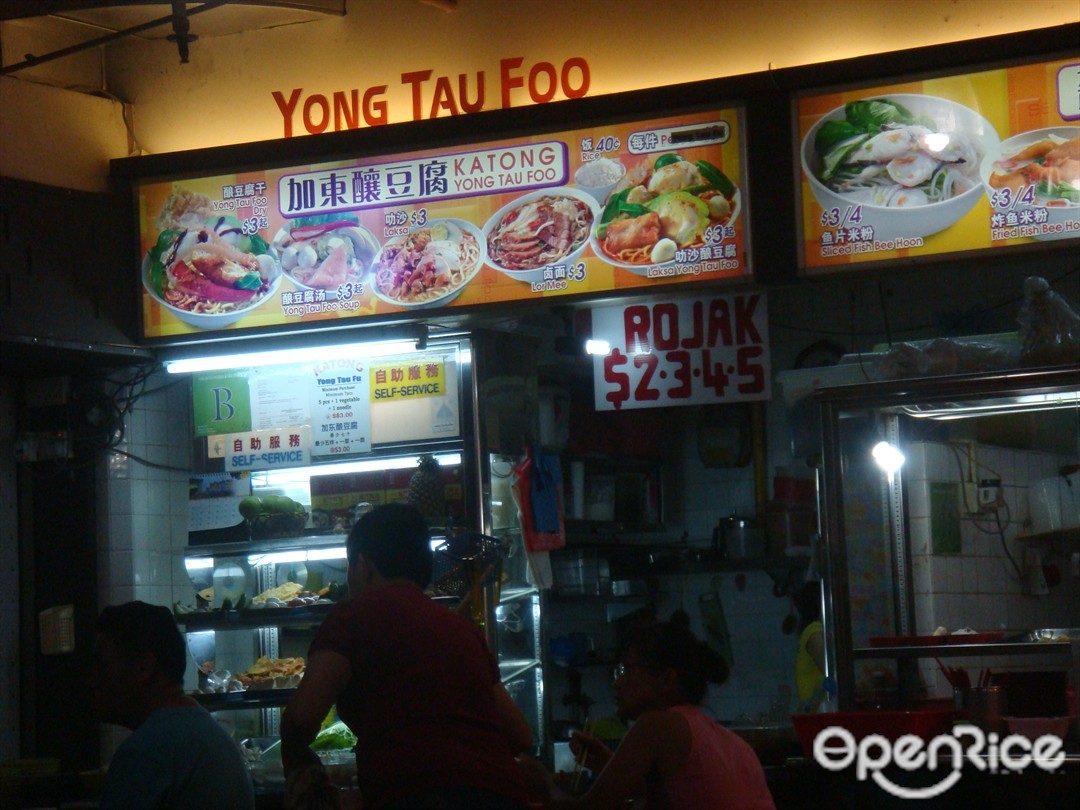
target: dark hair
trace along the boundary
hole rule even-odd
[[[692,704],[699,704],[704,698],[708,683],[723,684],[729,676],[729,667],[721,655],[704,641],[696,637],[689,628],[689,616],[680,612],[669,621],[642,626],[633,631],[626,646],[635,650],[646,663],[675,669],[683,695]]]
[[[794,597],[795,606],[799,614],[799,622],[798,629],[800,633],[810,624],[821,617],[822,583],[818,580],[812,580],[805,583]]]
[[[350,564],[355,564],[358,556],[362,554],[384,578],[408,578],[425,589],[432,578],[433,561],[428,524],[422,513],[414,506],[403,503],[389,503],[375,508],[362,516],[352,529],[347,540],[347,553]]]
[[[103,609],[97,621],[97,633],[109,636],[126,652],[135,655],[150,653],[155,657],[158,668],[167,678],[178,683],[182,683],[187,661],[186,646],[172,613],[167,607],[149,604],[141,601],[133,601],[121,605],[109,606]]]

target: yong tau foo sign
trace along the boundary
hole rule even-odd
[[[343,325],[344,321],[391,316],[431,317],[450,309],[571,295],[601,294],[749,276],[746,195],[740,109],[701,111],[645,121],[585,126],[571,131],[361,159],[165,181],[135,181],[141,243],[142,328],[145,339],[197,338],[211,332]]]
[[[594,398],[597,411],[763,400],[769,399],[771,373],[768,343],[766,297],[762,291],[723,295],[598,308],[592,312],[593,339],[607,341],[611,347],[606,355],[594,355]]]

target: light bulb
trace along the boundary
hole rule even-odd
[[[891,477],[904,463],[905,457],[901,451],[893,445],[885,441],[879,441],[872,449],[872,455],[875,461],[882,470]]]

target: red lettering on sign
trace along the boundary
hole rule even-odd
[[[529,73],[529,91],[531,99],[537,103],[545,103],[550,101],[554,96],[558,88],[557,74],[554,65],[548,62],[540,62],[533,66]],[[538,84],[539,76],[546,76],[547,90],[541,93]]]
[[[284,122],[284,133],[283,137],[287,138],[292,137],[292,115],[302,92],[302,88],[294,88],[287,102],[280,91],[273,91],[272,95],[277,105],[283,116]]]
[[[359,93],[358,89],[353,89],[348,100],[343,91],[335,91],[333,95],[334,103],[334,123],[336,132],[341,130],[343,120],[347,129],[356,129],[359,125]],[[351,100],[351,107],[348,101]]]
[[[651,351],[651,344],[649,338],[650,320],[648,307],[643,305],[628,306],[624,311],[624,329],[625,335],[624,344],[628,352],[639,353]]]
[[[735,296],[735,303],[736,343],[741,344],[752,343],[761,344],[763,340],[753,320],[754,313],[760,300],[760,294],[745,296]]]
[[[653,344],[656,350],[668,351],[677,348],[679,339],[679,310],[676,304],[669,302],[655,306],[652,313],[653,321]]]
[[[703,344],[704,340],[703,319],[703,306],[701,301],[693,301],[691,312],[692,322],[692,330],[690,336],[682,339],[679,345],[683,348],[688,349],[700,348]]]
[[[327,94],[313,94],[305,99],[302,88],[294,88],[287,94],[283,91],[272,91],[272,96],[283,120],[283,138],[294,138],[296,116],[302,114],[304,129],[311,134],[318,134],[331,128],[335,131],[356,129],[363,125],[374,126],[389,124],[388,104],[384,97],[388,85],[375,85],[362,91],[358,88],[335,90]],[[570,57],[560,67],[549,61],[538,61],[522,74],[524,57],[510,57],[499,61],[500,101],[501,108],[512,108],[514,91],[524,88],[533,103],[549,103],[560,93],[568,99],[581,98],[587,94],[592,81],[588,62],[582,57]],[[427,69],[401,73],[401,83],[409,88],[413,120],[478,112],[487,108],[485,71],[476,71],[474,87],[469,73],[458,73],[456,90],[452,75],[435,77],[432,97],[429,104],[425,97],[426,84],[433,80],[433,70]]]
[[[326,97],[320,94],[314,94],[306,99],[303,109],[303,115],[305,128],[309,134],[319,134],[326,130],[330,120],[330,108],[329,103]],[[316,123],[312,117],[312,109],[317,106],[321,111],[321,120]]]
[[[563,64],[561,75],[562,89],[565,96],[569,99],[581,98],[587,94],[591,80],[588,62],[582,57],[572,57]],[[575,86],[571,86],[571,71],[576,68],[582,77],[580,83]]]
[[[468,93],[468,78],[467,74],[459,74],[459,103],[464,113],[472,113],[481,111],[484,107],[485,95],[485,75],[483,71],[477,72],[477,95],[475,101],[470,101]]]
[[[374,100],[376,96],[380,96],[387,91],[388,85],[380,85],[369,88],[363,95],[363,112],[365,121],[369,126],[385,125],[388,121],[388,115],[387,104],[385,100]]]
[[[412,106],[413,120],[421,120],[423,115],[421,106],[422,98],[422,83],[428,80],[431,76],[433,71],[429,70],[418,71],[401,74],[401,80],[403,84],[412,85]]]
[[[718,337],[722,345],[729,346],[732,342],[732,335],[728,303],[726,299],[715,299],[710,302],[706,346],[711,347],[718,345]]]
[[[524,61],[523,57],[514,57],[500,60],[500,69],[501,105],[503,109],[511,107],[510,92],[512,89],[522,87],[525,80],[518,76],[511,76],[510,71],[519,68]]]
[[[445,110],[452,115],[457,115],[459,111],[451,88],[449,78],[441,75],[436,81],[434,95],[430,111],[430,118],[437,118],[440,108]]]

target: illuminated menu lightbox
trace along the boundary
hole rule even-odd
[[[609,124],[467,146],[172,181],[135,182],[140,234],[143,337],[150,339],[197,339],[209,333],[316,324],[335,327],[344,321],[407,313],[422,317],[447,309],[562,296],[658,288],[664,285],[749,277],[748,204],[741,108],[704,111],[639,122]]]
[[[800,177],[800,266],[807,275],[851,268],[854,264],[930,256],[1029,243],[1080,238],[1080,57],[884,86],[798,97],[796,104]]]

